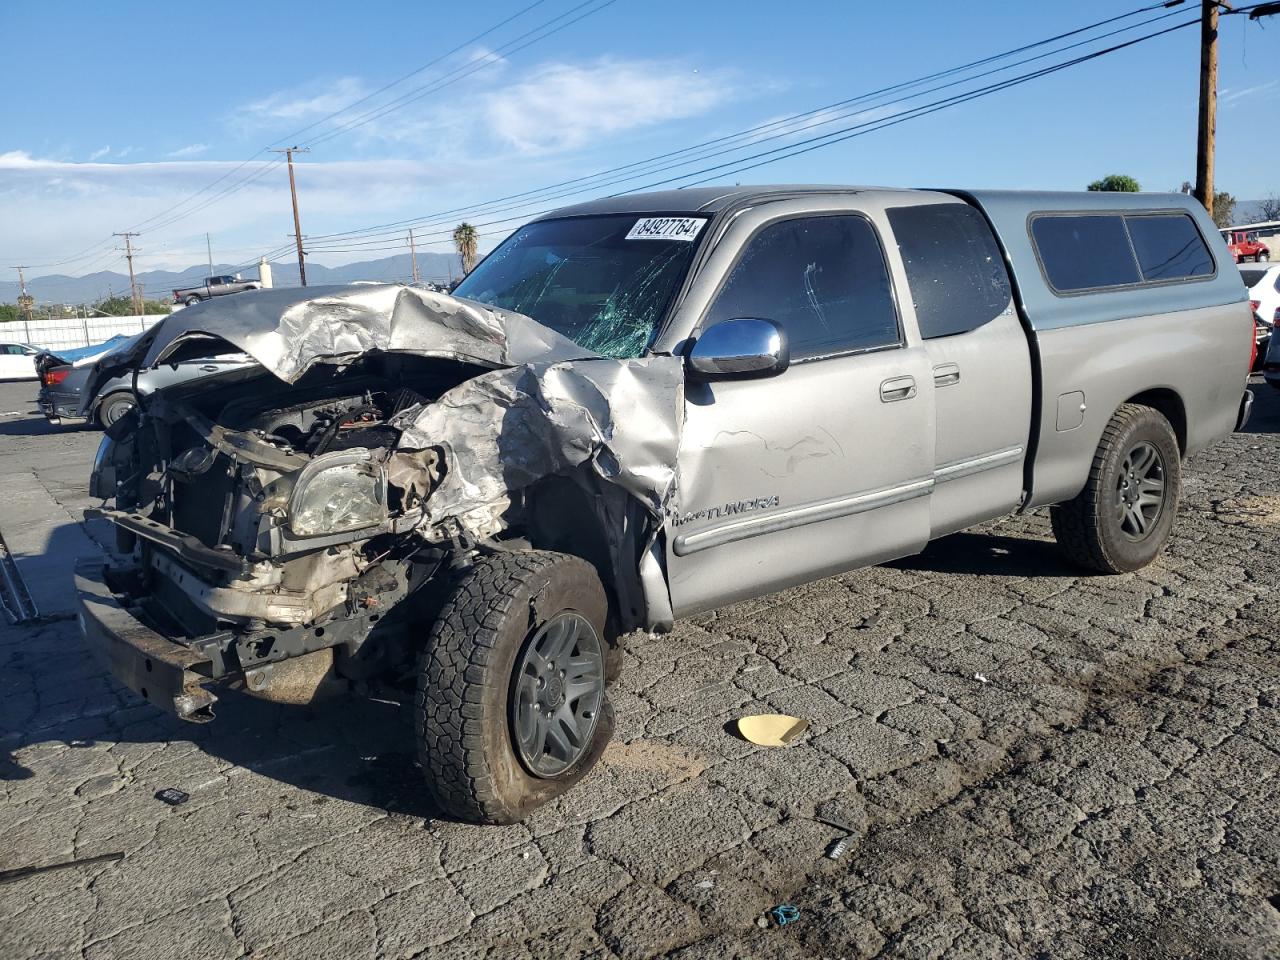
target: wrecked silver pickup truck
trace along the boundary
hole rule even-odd
[[[621,666],[620,638],[633,629],[668,630],[677,617],[921,550],[929,540],[1007,513],[1048,505],[1059,542],[1080,565],[1111,574],[1144,566],[1162,551],[1178,508],[1180,461],[1247,417],[1252,321],[1237,271],[1205,212],[1181,195],[1031,194],[762,187],[688,190],[610,199],[546,215],[510,236],[450,295],[397,286],[273,291],[190,307],[160,324],[115,366],[145,367],[242,351],[256,364],[151,394],[107,432],[90,482],[118,533],[117,556],[77,568],[82,628],[120,679],[151,702],[190,721],[210,720],[219,683],[282,702],[306,701],[325,685],[348,681],[410,701],[429,794],[449,816],[509,823],[567,789],[595,764],[613,728],[606,686]]]

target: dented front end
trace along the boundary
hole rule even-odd
[[[479,552],[532,546],[576,553],[595,564],[614,601],[615,618],[623,628],[660,624],[670,612],[653,545],[674,481],[680,375],[672,357],[620,362],[587,354],[529,319],[420,291],[392,287],[289,302],[251,323],[231,312],[193,326],[213,305],[188,309],[186,326],[158,331],[143,366],[192,350],[243,349],[261,365],[159,392],[107,431],[90,484],[117,532],[117,553],[109,564],[79,571],[83,628],[107,655],[117,676],[150,700],[188,719],[206,719],[215,697],[200,684],[233,678],[252,694],[290,701],[337,673],[351,680],[392,683],[406,675],[426,628],[416,594]],[[136,624],[129,641],[104,596]]]

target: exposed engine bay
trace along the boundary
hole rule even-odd
[[[249,690],[270,688],[271,667],[309,653],[332,650],[338,671],[355,680],[402,669],[412,658],[412,638],[391,627],[413,617],[412,598],[441,574],[479,552],[535,547],[569,552],[591,562],[612,590],[617,621],[625,629],[662,622],[670,607],[654,544],[673,485],[680,369],[672,358],[620,361],[588,356],[579,361],[533,359],[584,350],[548,341],[558,336],[519,315],[502,316],[438,294],[395,287],[285,304],[271,323],[245,333],[210,322],[207,329],[165,329],[148,345],[147,365],[184,352],[242,350],[262,364],[157,392],[107,432],[90,491],[114,504],[102,513],[115,524],[121,561],[109,570],[112,592],[133,598],[135,613],[166,636],[176,637],[209,658],[211,679],[244,673]],[[381,323],[385,337],[361,322],[359,352],[336,346],[361,312]],[[407,308],[417,323],[410,333],[430,346],[397,344],[396,313]],[[639,398],[626,421],[614,415],[616,404]],[[511,349],[521,341],[531,358],[519,362]],[[220,305],[211,304],[183,311],[197,317]],[[326,343],[303,349],[319,328]],[[424,307],[443,315],[432,323]]]

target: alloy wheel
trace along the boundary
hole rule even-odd
[[[513,678],[510,697],[512,735],[520,761],[532,775],[544,778],[557,776],[572,767],[588,750],[594,735],[605,688],[602,643],[593,625],[580,614],[568,610],[557,615],[538,628],[527,641]]]
[[[1123,534],[1130,540],[1137,541],[1145,539],[1156,526],[1164,509],[1166,494],[1166,471],[1163,458],[1158,448],[1152,443],[1144,441],[1134,446],[1127,454],[1122,464],[1117,482],[1116,516]]]

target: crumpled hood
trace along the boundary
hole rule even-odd
[[[551,362],[599,356],[526,316],[473,301],[412,287],[384,285],[253,291],[206,302],[174,313],[160,324],[141,364],[145,367],[157,366],[184,344],[210,337],[225,341],[243,351],[280,379],[293,383],[315,363],[353,360],[374,351],[453,359],[495,368],[531,362]]]
[[[478,542],[502,532],[516,496],[547,476],[587,476],[595,489],[617,488],[639,503],[650,517],[644,553],[649,555],[677,491],[679,446],[684,416],[684,371],[680,357],[658,356],[621,360],[600,356],[524,315],[425,290],[388,285],[251,292],[187,308],[164,320],[138,350],[144,368],[161,364],[186,344],[233,345],[285,382],[294,383],[315,363],[351,361],[373,351],[448,359],[488,368],[431,401],[402,411],[394,423],[402,431],[389,467],[397,483],[415,484],[422,451],[442,449],[446,464],[444,477],[425,503],[419,531],[429,537],[460,534]],[[609,538],[619,569],[636,563],[621,544],[622,514],[601,504],[601,512],[609,512]],[[670,620],[669,598],[650,597],[652,623]]]

